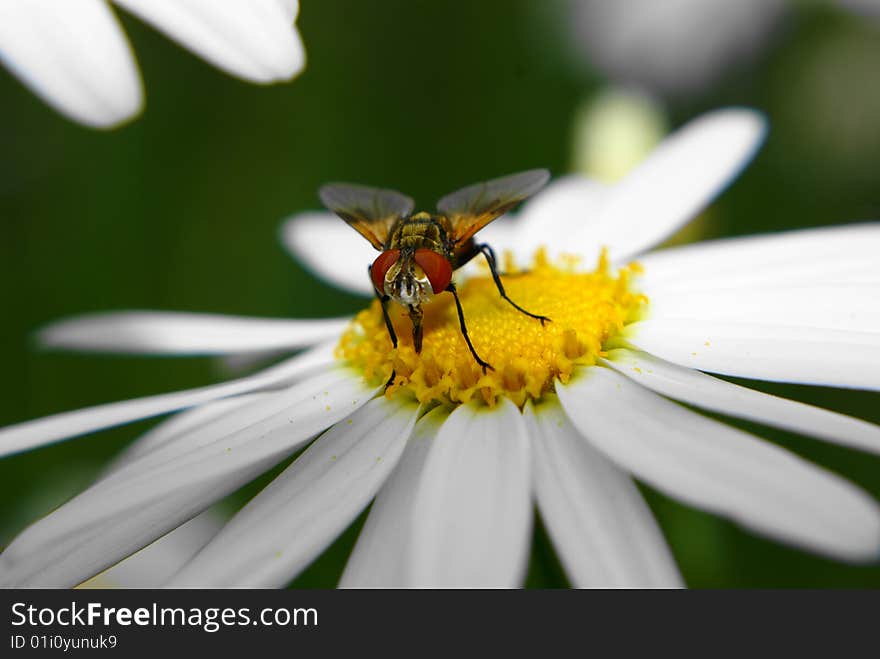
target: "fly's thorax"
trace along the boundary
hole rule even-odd
[[[420,212],[400,220],[396,223],[389,237],[389,247],[404,250],[428,249],[446,255],[448,251],[449,232],[448,221],[444,216],[433,216],[425,212]]]

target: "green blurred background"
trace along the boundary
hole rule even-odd
[[[77,407],[206,384],[229,376],[215,360],[101,357],[39,352],[30,341],[33,330],[56,318],[89,311],[136,308],[199,311],[262,316],[315,317],[355,312],[364,302],[324,285],[287,257],[277,239],[279,221],[295,211],[317,208],[316,187],[331,179],[397,187],[426,204],[460,185],[541,165],[560,175],[570,171],[573,122],[578,107],[607,84],[572,47],[564,2],[496,0],[469,2],[305,0],[298,23],[308,54],[307,68],[292,84],[258,88],[224,75],[130,16],[118,12],[136,53],[148,94],[142,117],[115,132],[97,132],[67,122],[0,68],[0,289],[2,293],[0,426]],[[673,127],[711,108],[731,104],[761,108],[772,122],[768,143],[740,180],[715,203],[703,228],[705,236],[732,235],[865,220],[880,216],[880,84],[880,25],[811,2],[793,6],[765,53],[749,66],[732,70],[709,89],[665,104]],[[697,512],[643,487],[691,587],[880,587],[880,567],[842,565],[759,539],[718,518]],[[77,439],[0,461],[0,547],[25,525],[86,485],[105,461],[154,422],[145,422]],[[880,499],[880,459],[762,428],[754,430],[850,479]],[[761,384],[755,386],[880,422],[877,394]],[[306,587],[333,587],[352,546],[360,520],[293,584]],[[567,585],[545,533],[537,528],[528,586],[552,587]],[[232,499],[241,501],[255,492],[259,482]]]

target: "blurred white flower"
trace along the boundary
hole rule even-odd
[[[880,19],[880,0],[837,0],[840,6],[849,11],[867,17],[875,19]]]
[[[569,11],[563,13],[575,50],[602,74],[618,84],[636,86],[662,97],[675,98],[694,95],[710,87],[731,71],[747,69],[769,46],[797,4],[792,0],[567,0]],[[880,0],[830,0],[827,4],[848,12],[871,18],[880,18]]]
[[[487,242],[528,258],[541,243],[549,254],[606,255],[595,272],[559,266],[538,258],[533,269],[504,279],[512,298],[554,319],[545,327],[503,305],[487,276],[471,276],[459,289],[474,344],[496,369],[482,374],[465,346],[446,295],[427,306],[424,349],[417,355],[405,331],[407,316],[393,313],[401,345],[392,350],[377,302],[350,319],[315,321],[249,319],[151,312],[88,315],[54,324],[40,334],[48,345],[82,350],[176,354],[222,354],[313,347],[264,371],[226,383],[64,413],[0,429],[0,452],[13,453],[100,429],[187,408],[138,439],[101,480],[21,533],[0,556],[0,585],[72,586],[132,554],[307,445],[304,453],[231,519],[167,584],[175,586],[283,586],[305,568],[371,503],[371,510],[341,579],[342,586],[515,586],[523,584],[535,504],[574,586],[680,586],[683,582],[665,540],[632,477],[690,505],[722,515],[760,534],[839,560],[864,563],[880,558],[880,507],[864,490],[788,451],[690,408],[740,418],[859,450],[880,453],[880,427],[837,413],[736,385],[708,374],[880,390],[880,279],[876,265],[880,228],[876,223],[730,239],[647,253],[702,209],[750,159],[764,136],[763,118],[743,108],[706,114],[671,135],[635,170],[611,187],[578,176],[560,180],[528,202],[515,221],[499,220],[485,229]],[[364,239],[328,212],[294,217],[283,230],[288,247],[316,272],[350,291],[373,294],[364,266],[376,254]],[[399,372],[394,388],[381,395],[392,365]]]
[[[0,61],[46,102],[68,118],[96,128],[109,128],[134,117],[143,107],[143,92],[140,76],[127,39],[106,0],[0,0]],[[306,54],[294,23],[298,10],[298,0],[112,0],[115,4],[136,15],[185,47],[230,74],[255,83],[268,83],[290,79],[303,69]]]
[[[760,54],[779,24],[787,4],[784,0],[571,0],[570,28],[575,47],[603,74],[620,83],[637,85],[662,96],[678,96],[692,94],[715,82],[734,66],[746,66]]]

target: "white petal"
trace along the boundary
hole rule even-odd
[[[373,288],[368,275],[368,267],[378,255],[374,248],[361,236],[341,219],[331,213],[314,212],[295,215],[282,225],[281,238],[283,243],[295,259],[309,269],[317,276],[335,286],[356,294],[374,296]]]
[[[151,544],[84,583],[78,588],[158,588],[198,552],[222,527],[224,519],[210,508]]]
[[[137,114],[143,106],[143,95],[139,73],[124,34],[106,3],[100,0],[6,0],[0,3],[0,60],[41,98],[67,117],[93,127],[109,128]]]
[[[305,54],[301,40],[293,24],[290,7],[286,7],[277,0],[113,0],[116,4],[125,8],[217,67],[231,74],[253,82],[266,83],[290,79],[302,70],[305,62]]]
[[[588,255],[607,245],[613,261],[626,259],[661,242],[694,217],[735,178],[752,157],[764,138],[766,122],[756,111],[738,108],[720,110],[701,116],[670,136],[634,171],[610,189],[590,231],[595,247],[586,251]]]
[[[367,505],[397,463],[416,420],[419,405],[378,397],[345,421],[335,425],[234,517],[217,537],[209,544],[168,583],[172,587],[282,587],[307,565],[347,527]]]
[[[156,539],[249,481],[297,449],[317,433],[357,410],[375,393],[345,369],[336,369],[289,388],[272,394],[211,420],[181,437],[120,467],[60,508],[25,530],[0,556],[0,584],[73,586]]]
[[[282,349],[278,350],[249,352],[239,352],[220,355],[214,363],[219,367],[219,371],[225,375],[231,377],[241,373],[255,370],[285,355],[288,351]]]
[[[151,447],[104,478],[101,483],[132,490],[135,482],[142,483],[146,491],[150,490],[149,478],[161,474],[167,490],[174,476],[168,474],[190,465],[201,478],[224,473],[238,464],[248,464],[264,457],[271,457],[287,449],[286,441],[303,441],[355,411],[373,396],[377,388],[366,385],[357,372],[341,367],[333,367],[285,389],[266,393],[247,403],[203,420],[202,424],[181,434],[176,441],[167,441]],[[260,439],[253,446],[246,443],[255,437]],[[193,474],[188,482],[181,471],[182,483],[192,482]],[[285,428],[290,423],[297,423],[297,428]]]
[[[665,396],[712,411],[754,421],[842,445],[880,454],[880,427],[858,419],[806,404],[778,397],[731,383],[663,360],[643,352],[624,350],[609,351],[607,365],[634,381]]]
[[[538,506],[551,538],[569,577],[575,587],[680,587],[684,585],[673,558],[651,512],[632,481],[579,435],[554,398],[547,397],[534,409],[529,404],[523,413],[530,430],[532,453],[534,457],[533,476]]]
[[[214,385],[83,408],[16,424],[0,429],[0,456],[31,449],[64,439],[194,406],[215,400],[278,385],[315,370],[327,367],[334,363],[333,352],[336,346],[334,342],[319,346],[254,375]]]
[[[771,283],[747,292],[736,288],[729,289],[692,291],[671,289],[647,293],[651,304],[645,317],[662,320],[689,320],[698,326],[702,321],[748,323],[759,325],[795,326],[867,332],[880,332],[880,281],[875,284],[849,284],[827,285],[822,284],[778,286]]]
[[[414,498],[428,453],[449,412],[442,407],[436,407],[419,420],[399,462],[376,498],[341,578],[340,588],[400,588],[408,586],[406,567],[410,561],[414,514]]]
[[[512,223],[516,233],[516,255],[525,265],[529,263],[536,248],[546,246],[551,257],[561,254],[575,254],[584,256],[590,266],[599,255],[600,246],[593,241],[594,222],[608,196],[609,187],[598,182],[582,176],[568,176],[554,181],[525,204]],[[494,224],[486,228],[486,241],[495,246],[489,233]]]
[[[340,335],[351,321],[350,317],[312,320],[241,317],[221,315],[178,312],[124,311],[87,314],[52,323],[38,332],[38,341],[47,347],[99,352],[174,355],[204,355],[301,348],[326,340],[329,336]]]
[[[880,333],[792,326],[767,325],[718,321],[692,321],[672,319],[657,319],[637,322],[627,326],[623,334],[631,345],[669,361],[688,367],[723,374],[764,380],[880,390]]]
[[[124,449],[103,471],[106,476],[134,460],[160,448],[215,419],[225,415],[236,409],[267,396],[272,396],[270,392],[246,394],[214,401],[177,413],[158,424]]]
[[[582,370],[569,385],[557,387],[559,398],[575,426],[591,442],[622,467],[659,490],[696,507],[724,515],[757,532],[844,561],[872,561],[880,557],[880,508],[863,490],[777,446],[693,412],[658,395],[607,368],[597,367]]]
[[[639,258],[645,270],[644,281],[647,293],[659,295],[668,291],[718,291],[724,289],[738,290],[770,287],[774,288],[825,285],[844,283],[880,283],[880,273],[876,265],[880,244],[880,223],[874,222],[724,239],[661,250]]]
[[[412,547],[409,584],[420,587],[518,587],[524,578],[531,530],[530,474],[528,437],[522,415],[513,403],[505,399],[492,409],[463,405],[455,409],[444,424],[430,450],[415,498]]]

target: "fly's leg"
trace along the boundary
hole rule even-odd
[[[385,324],[391,340],[394,349],[396,349],[398,345],[398,340],[394,328],[387,310],[387,303],[390,299],[390,296],[384,294],[380,294],[374,287],[374,292],[377,298],[380,302],[381,307]],[[386,390],[393,382],[396,376],[396,372],[393,368],[391,374],[385,385]],[[372,266],[368,267],[368,274],[370,274]]]
[[[484,374],[486,373],[487,369],[494,370],[492,366],[480,358],[470,340],[466,326],[462,307],[454,284],[450,284],[445,290],[451,292],[454,297],[461,329],[463,336],[472,355],[476,361],[481,367]]]
[[[541,322],[542,326],[547,322],[553,322],[548,317],[531,313],[527,311],[518,305],[509,298],[506,293],[497,270],[497,266],[496,257],[493,249],[487,244],[482,244],[477,246],[477,251],[483,253],[488,263],[493,280],[499,292],[500,296],[516,309],[522,313]]]

